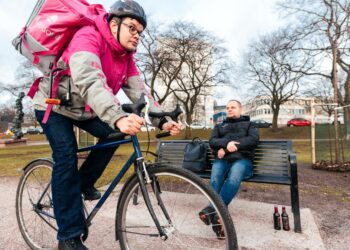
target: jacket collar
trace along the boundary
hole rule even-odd
[[[132,57],[135,53],[135,52],[130,53],[121,46],[121,45],[115,38],[112,34],[109,27],[107,19],[108,14],[100,14],[96,19],[95,23],[98,30],[110,47],[118,56]]]
[[[226,118],[224,121],[224,123],[232,123],[244,121],[250,121],[250,120],[249,116],[241,116],[238,118]]]

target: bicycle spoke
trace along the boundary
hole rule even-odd
[[[205,184],[201,184],[201,180],[195,179],[199,183],[191,181],[192,175],[189,179],[182,177],[182,172],[169,167],[169,172],[162,172],[163,168],[159,170],[150,171],[151,178],[159,183],[159,189],[153,184],[147,186],[148,194],[155,214],[160,224],[164,231],[168,236],[166,240],[161,239],[158,231],[145,203],[141,195],[137,198],[139,203],[135,206],[132,201],[135,195],[135,191],[139,186],[137,178],[125,191],[121,199],[123,204],[119,206],[118,219],[117,223],[118,229],[118,236],[122,247],[133,250],[141,247],[140,242],[142,242],[142,247],[149,246],[157,246],[157,250],[166,249],[236,249],[237,245],[232,222],[224,205],[212,190],[210,196]],[[221,217],[226,216],[222,226],[226,235],[232,235],[231,239],[227,237],[218,238],[212,228],[212,225],[205,225],[199,217],[199,212],[210,204],[214,204],[217,214]],[[172,223],[170,226],[168,217]]]
[[[57,247],[56,238],[57,229],[56,222],[53,215],[53,211],[50,180],[51,176],[52,162],[44,160],[34,162],[26,168],[24,175],[21,179],[18,187],[16,201],[16,212],[20,230],[27,244],[33,249],[53,249]]]

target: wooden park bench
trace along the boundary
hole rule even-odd
[[[243,180],[247,182],[264,183],[283,185],[289,185],[291,194],[291,205],[294,218],[294,228],[295,232],[301,233],[300,211],[299,202],[297,168],[296,156],[292,149],[292,142],[289,140],[261,140],[255,151],[255,157],[253,163],[253,175],[250,179]],[[182,167],[185,145],[192,140],[166,140],[158,142],[157,153],[158,156],[156,161],[161,164],[165,164],[177,167]],[[197,173],[201,178],[210,179],[212,162],[214,158],[211,150],[208,146],[208,152],[209,164],[208,168],[205,172]],[[208,144],[208,140],[204,142]]]

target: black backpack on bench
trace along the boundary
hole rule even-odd
[[[187,169],[194,172],[202,172],[206,170],[208,165],[207,154],[207,147],[206,143],[202,141],[197,137],[190,142],[186,145],[184,151],[183,168]]]

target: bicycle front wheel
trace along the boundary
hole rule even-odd
[[[16,197],[16,215],[20,231],[25,241],[31,249],[57,249],[57,239],[56,241],[57,228],[56,221],[53,214],[53,206],[51,192],[51,177],[53,162],[47,159],[41,159],[32,162],[26,167],[18,185]]]
[[[122,249],[146,249],[153,247],[158,250],[165,249],[237,249],[237,239],[233,223],[226,207],[215,191],[206,184],[202,179],[190,172],[182,169],[170,167],[153,167],[148,170],[149,175],[152,182],[146,186],[147,190],[152,206],[162,228],[167,234],[167,239],[163,239],[159,236],[159,232],[149,212],[141,193],[138,191],[139,187],[139,183],[136,175],[129,179],[122,191],[117,211],[116,222],[116,232]],[[206,224],[200,218],[199,213],[210,204],[212,209],[208,217],[212,219]],[[137,204],[135,205],[135,198],[137,198]]]

